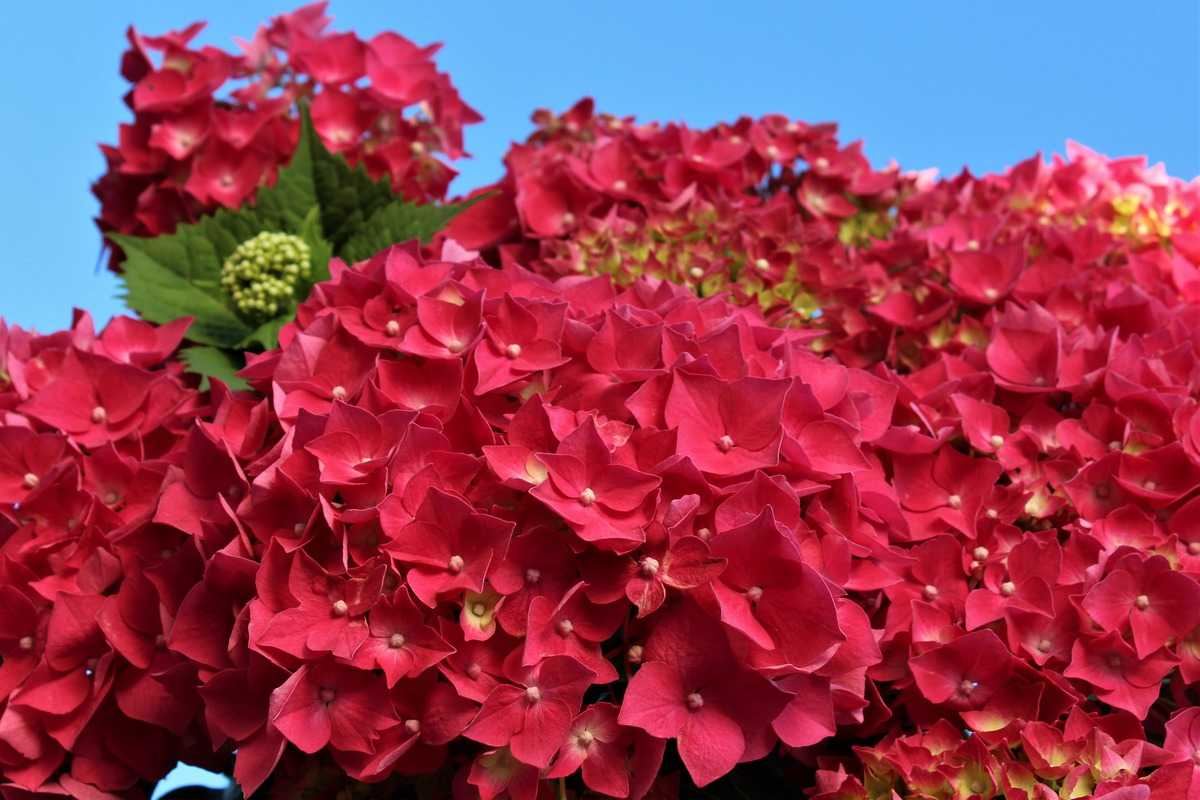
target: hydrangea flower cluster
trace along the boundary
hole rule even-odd
[[[878,171],[863,156],[861,143],[840,144],[833,124],[814,125],[774,115],[694,130],[682,124],[645,123],[596,112],[588,99],[563,113],[535,112],[536,132],[506,155],[506,176],[478,192],[492,194],[454,222],[449,234],[498,263],[513,261],[547,275],[610,274],[621,284],[645,274],[689,285],[705,296],[724,289],[740,300],[758,302],[778,323],[825,328],[842,361],[862,365],[925,347],[928,333],[939,343],[960,333],[954,326],[964,311],[974,319],[1013,296],[1030,296],[1035,280],[1043,296],[1068,278],[1089,289],[1080,302],[1090,307],[1112,281],[1102,250],[1155,251],[1176,232],[1196,232],[1200,190],[1134,158],[1109,160],[1073,142],[1048,165],[1036,156],[1000,174],[935,181],[932,172],[903,172],[895,164]],[[1015,285],[1026,265],[1035,268],[1022,287]],[[1090,272],[1093,265],[1105,267],[1104,281]],[[1063,261],[1079,261],[1077,270],[1064,269]]]
[[[204,23],[152,37],[130,28],[120,74],[133,85],[125,100],[134,114],[134,122],[121,125],[118,144],[101,146],[109,169],[92,188],[102,206],[97,222],[101,230],[146,237],[171,232],[180,222],[191,222],[218,207],[235,208],[249,201],[260,184],[269,183],[295,150],[298,130],[297,102],[310,101],[314,125],[325,145],[376,177],[389,176],[396,191],[415,201],[441,199],[455,173],[445,162],[463,156],[462,128],[482,118],[462,100],[447,75],[435,69],[437,45],[421,47],[390,31],[365,40],[350,32],[329,32],[324,1],[273,18],[234,54],[212,46],[194,47],[192,41]]]
[[[190,320],[157,327],[122,317],[97,334],[83,313],[70,330],[46,336],[0,327],[0,798],[139,798],[178,759],[231,772],[248,795],[500,799],[758,797],[801,792],[819,800],[1200,799],[1200,190],[1136,159],[1107,159],[1076,145],[1048,164],[1036,157],[1000,174],[949,178],[870,167],[857,145],[840,146],[834,128],[769,117],[698,131],[597,115],[586,101],[560,116],[538,112],[538,132],[508,155],[508,173],[432,247],[396,246],[354,265],[336,259],[269,351],[248,356],[242,392],[216,381],[202,392],[174,356]],[[240,286],[303,254],[275,237],[247,243],[226,268]],[[335,62],[353,34],[325,36],[319,6],[273,22],[263,41],[290,42],[309,24]],[[313,75],[331,65],[290,45],[271,44]]]
[[[757,310],[642,277],[621,290],[607,277],[541,278],[512,264],[496,270],[448,242],[438,262],[400,246],[352,268],[337,264],[281,336],[281,349],[254,357],[243,374],[260,393],[190,393],[168,371],[149,372],[182,336],[121,320],[96,338],[86,324],[48,339],[9,333],[5,464],[7,703],[0,721],[6,776],[19,787],[88,785],[119,793],[154,770],[101,735],[158,725],[190,743],[237,749],[236,778],[251,792],[298,753],[319,753],[352,779],[370,782],[426,773],[465,796],[531,798],[556,778],[610,797],[642,797],[678,784],[674,758],[696,787],[769,755],[830,798],[868,798],[882,782],[924,793],[1078,792],[1192,779],[1193,760],[1181,760],[1192,717],[1176,715],[1170,746],[1148,743],[1175,706],[1193,707],[1200,587],[1192,575],[1199,472],[1193,437],[1192,303],[1152,304],[1157,325],[1143,332],[1071,333],[1040,303],[1007,306],[978,357],[966,348],[917,373],[845,367],[812,351],[820,331],[771,326]],[[1169,380],[1177,387],[1174,412],[1157,402]],[[849,762],[843,746],[864,743]]]
[[[295,235],[276,232],[262,232],[239,245],[222,266],[221,284],[241,313],[251,319],[273,318],[294,295],[299,282],[309,277],[311,266],[311,250],[303,239]]]
[[[643,123],[594,111],[592,100],[583,100],[561,115],[542,110],[532,116],[537,129],[524,144],[513,145],[506,157],[507,174],[497,183],[477,191],[491,195],[457,220],[450,234],[464,245],[482,250],[494,260],[510,260],[549,274],[611,274],[622,284],[644,275],[690,285],[705,296],[724,289],[761,303],[764,309],[818,318],[827,298],[815,293],[814,273],[834,270],[852,249],[888,235],[896,224],[897,203],[918,191],[919,177],[901,173],[896,166],[874,171],[858,143],[841,147],[833,124],[813,125],[773,115],[695,131],[683,124]]]

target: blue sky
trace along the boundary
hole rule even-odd
[[[420,43],[443,41],[440,63],[488,121],[467,131],[473,160],[460,163],[462,191],[496,178],[507,143],[529,133],[529,113],[536,107],[564,108],[589,93],[604,110],[651,119],[681,119],[700,126],[746,114],[781,112],[810,121],[838,121],[845,140],[864,138],[868,155],[879,164],[894,158],[908,168],[996,170],[1039,151],[1058,152],[1071,137],[1110,155],[1146,154],[1178,176],[1193,178],[1200,170],[1200,14],[1192,2],[1128,3],[1109,0],[929,0],[870,4],[637,0],[530,2],[393,2],[334,0],[335,25],[368,34],[391,28]],[[68,1],[9,3],[0,50],[0,186],[0,236],[4,245],[0,314],[21,325],[52,331],[68,323],[72,305],[90,309],[101,321],[119,310],[113,276],[95,269],[100,239],[90,220],[97,208],[87,188],[103,167],[95,143],[112,140],[128,113],[119,100],[126,88],[116,72],[129,22],[152,34],[185,25],[202,13],[211,22],[201,41],[227,46],[291,3],[244,0],[169,3],[158,0]]]
[[[1059,152],[1070,137],[1111,155],[1147,154],[1177,175],[1192,178],[1200,171],[1200,11],[1190,2],[1142,3],[1136,9],[1110,0],[1082,2],[924,0],[916,3],[660,2],[392,2],[334,0],[335,25],[368,34],[392,28],[421,43],[444,41],[440,62],[488,121],[467,131],[473,160],[462,163],[457,189],[466,190],[498,176],[503,150],[529,132],[528,114],[538,106],[563,109],[587,93],[604,109],[645,119],[682,119],[699,126],[747,113],[783,112],[807,121],[839,121],[846,139],[864,138],[868,155],[880,164],[894,157],[907,168],[995,170],[1038,151]],[[87,307],[102,320],[119,310],[115,278],[95,270],[100,240],[90,221],[97,208],[87,188],[103,167],[95,143],[112,140],[128,113],[119,100],[125,88],[116,71],[129,21],[150,33],[182,26],[202,14],[211,22],[201,41],[227,46],[291,3],[254,0],[209,0],[202,4],[141,0],[69,1],[12,4],[7,8],[0,67],[5,82],[0,112],[0,232],[5,246],[0,314],[19,324],[50,331],[69,323],[71,306]]]

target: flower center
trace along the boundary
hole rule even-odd
[[[525,573],[525,582],[528,584],[538,584],[541,579],[541,571],[535,568],[528,568]]]
[[[585,729],[578,732],[575,736],[577,746],[583,748],[587,748],[594,742],[595,738],[594,734],[589,729]]]
[[[627,189],[627,182],[622,179],[618,179],[612,183],[612,187],[614,191],[622,192]]]
[[[579,498],[580,503],[585,506],[591,506],[596,500],[596,494],[593,489],[589,487],[585,487],[580,493]]]
[[[27,651],[32,650],[34,643],[34,639],[30,636],[26,635],[26,636],[21,637],[18,643],[19,649]]]
[[[473,680],[479,678],[483,671],[481,666],[478,663],[472,662],[467,665],[465,670],[466,674]]]
[[[1135,606],[1140,610],[1145,610],[1149,608],[1150,604],[1150,598],[1144,594],[1140,594],[1135,599]]]
[[[988,548],[982,546],[978,546],[973,549],[972,554],[973,558],[978,561],[985,561],[990,555]]]
[[[412,734],[416,734],[420,732],[421,728],[421,724],[419,720],[414,718],[405,720],[404,725],[407,731]]]
[[[471,607],[471,612],[473,616],[480,617],[484,616],[487,612],[487,608],[483,602],[475,602]]]
[[[760,586],[751,586],[745,591],[745,596],[750,603],[757,603],[762,598],[763,590]]]
[[[392,337],[398,336],[400,332],[400,324],[394,320],[389,320],[385,326],[385,332],[387,336]]]
[[[721,452],[726,453],[730,451],[734,446],[734,440],[728,435],[724,435],[717,440],[716,445]]]
[[[457,574],[461,572],[465,566],[465,562],[462,556],[455,554],[450,557],[447,563],[447,569],[452,573]]]
[[[521,344],[513,343],[507,346],[505,350],[506,356],[510,359],[515,359],[521,356],[522,351]]]
[[[569,619],[565,618],[560,620],[559,620],[556,626],[557,633],[564,638],[570,635],[574,629],[572,621]]]
[[[704,276],[704,270],[698,266],[694,266],[688,269],[689,276],[695,279],[698,279]]]
[[[345,387],[341,385],[337,385],[332,388],[331,393],[334,400],[343,401],[347,398],[348,393]]]
[[[400,649],[405,645],[406,640],[403,634],[399,633],[393,633],[389,638],[388,646],[392,649]]]
[[[638,664],[642,661],[644,650],[643,646],[635,644],[629,647],[626,653],[626,661],[631,664]]]
[[[1112,440],[1107,444],[1109,451],[1115,451],[1120,450],[1122,446],[1120,441],[1116,440]]]
[[[536,686],[530,686],[526,688],[525,693],[526,700],[531,704],[536,703],[541,700],[541,694],[540,689]]]
[[[685,702],[688,709],[695,711],[703,707],[704,703],[702,695],[698,692],[694,692],[687,695]]]
[[[566,227],[570,227],[574,225],[576,221],[576,218],[574,214],[570,212],[567,212],[562,215],[561,219],[562,225]]]
[[[994,288],[989,287],[982,292],[987,299],[995,299],[999,296],[999,292]]]
[[[712,537],[712,533],[710,529],[706,527],[702,527],[696,530],[695,535],[699,538],[704,541],[709,541]]]
[[[332,604],[332,611],[335,616],[345,616],[348,612],[348,604],[343,600],[339,599]]]
[[[770,262],[765,258],[760,257],[755,260],[754,264],[755,268],[760,271],[764,271],[768,270],[770,266]]]
[[[1001,447],[1004,443],[1004,437],[997,434],[995,434],[990,437],[990,442],[993,447],[997,448]]]
[[[1111,654],[1106,658],[1106,662],[1111,669],[1120,669],[1122,665],[1122,660],[1120,656],[1116,654]]]
[[[999,517],[999,513],[995,508],[990,508],[985,511],[987,517],[991,519],[996,519]]]
[[[327,705],[332,703],[336,696],[335,690],[331,688],[321,688],[319,692],[320,701]]]
[[[1037,642],[1036,648],[1040,653],[1049,653],[1052,648],[1052,643],[1049,639],[1043,638]]]
[[[939,591],[937,587],[931,584],[926,584],[922,590],[922,594],[926,600],[932,600],[938,597]]]
[[[1147,480],[1143,482],[1143,488],[1148,491],[1152,492],[1157,490],[1157,483],[1153,480]]]
[[[102,406],[95,406],[91,412],[91,419],[94,424],[103,424],[107,419],[107,410]]]
[[[647,577],[652,577],[656,575],[660,568],[660,563],[657,559],[650,557],[646,557],[642,559],[640,566],[642,574]]]
[[[40,480],[36,474],[31,472],[24,475],[22,481],[24,487],[31,490],[37,488]]]
[[[947,502],[950,507],[954,509],[959,509],[962,505],[962,499],[960,495],[956,494],[952,494],[947,498]]]
[[[1200,555],[1200,541],[1193,541],[1188,543],[1188,547],[1187,547],[1189,554],[1194,555]]]
[[[1014,594],[1016,589],[1015,583],[1011,581],[1006,581],[1001,584],[1000,589],[1001,594],[1005,596],[1010,596]]]
[[[963,695],[970,695],[979,685],[978,681],[968,679],[964,679],[959,686],[959,692]]]

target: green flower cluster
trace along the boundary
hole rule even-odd
[[[311,275],[311,252],[307,243],[298,236],[277,232],[263,232],[240,244],[222,266],[221,285],[231,298],[236,309],[244,317],[258,321],[267,320],[278,316],[295,296],[297,284]]]

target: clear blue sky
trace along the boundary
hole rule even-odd
[[[487,121],[467,131],[474,160],[462,164],[457,190],[469,189],[499,175],[501,154],[511,140],[525,138],[534,107],[564,108],[584,94],[593,94],[602,109],[647,119],[682,119],[699,126],[747,113],[783,112],[809,121],[838,121],[846,139],[864,138],[868,155],[880,164],[894,157],[907,168],[934,166],[949,174],[966,164],[978,171],[999,169],[1037,151],[1058,152],[1070,137],[1111,155],[1146,154],[1188,179],[1200,172],[1200,21],[1196,3],[1186,0],[1135,4],[1105,0],[949,0],[881,3],[727,2],[636,0],[529,2],[393,2],[334,0],[335,25],[368,34],[393,28],[420,43],[444,41],[440,62]],[[114,278],[94,269],[99,247],[88,184],[103,168],[96,141],[114,141],[118,123],[127,118],[117,66],[128,22],[154,34],[204,16],[211,22],[201,41],[225,45],[292,3],[245,0],[169,3],[158,0],[66,1],[9,3],[0,48],[0,187],[0,233],[4,246],[0,314],[17,323],[49,331],[65,325],[75,304],[104,319],[119,309]]]

